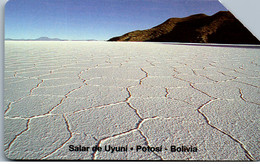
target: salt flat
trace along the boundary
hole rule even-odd
[[[118,42],[54,42],[6,41],[5,46],[4,106],[5,114],[5,139],[4,143],[6,156],[11,159],[91,159],[155,160],[260,160],[259,134],[260,76],[259,61],[260,47],[240,47],[198,46],[156,43]],[[70,151],[69,145],[91,147],[102,147],[103,151]],[[170,152],[171,146],[179,147],[184,146],[197,148],[198,152]],[[152,152],[135,151],[137,145],[155,147],[162,147],[162,151]],[[128,147],[128,152],[106,152],[104,147],[109,145],[116,147]]]

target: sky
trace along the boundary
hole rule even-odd
[[[5,38],[20,39],[33,39],[43,37],[66,39],[73,40],[85,40],[90,39],[103,40],[107,40],[113,37],[122,35],[131,31],[148,29],[164,22],[169,18],[176,17],[184,17],[196,14],[203,13],[208,15],[212,15],[216,12],[226,10],[218,0],[9,0],[5,8]]]

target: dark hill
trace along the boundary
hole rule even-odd
[[[161,24],[150,29],[144,30],[139,30],[127,33],[121,36],[109,39],[109,41],[146,41],[169,42],[180,42],[203,43],[215,43],[238,44],[260,44],[259,40],[250,33],[230,12],[226,11],[221,11],[211,16],[208,16],[204,14],[198,14],[183,18],[171,18],[167,20]]]

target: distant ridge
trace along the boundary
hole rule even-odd
[[[67,40],[56,38],[42,37],[40,37],[36,39],[15,39],[7,38],[4,40],[18,41],[67,41]]]
[[[41,41],[65,41],[67,40],[56,38],[51,38],[45,37],[41,37],[34,40]]]
[[[54,38],[44,37],[40,37],[36,39],[15,39],[7,38],[4,40],[11,41],[98,41],[94,39],[80,40],[70,40],[64,39]]]
[[[22,41],[68,41],[64,39],[55,38],[41,37],[40,38],[34,39],[16,39],[6,38],[5,40]]]
[[[121,36],[111,38],[107,41],[144,41],[167,42],[178,42],[201,43],[213,43],[236,44],[260,44],[259,40],[254,36],[228,11],[221,11],[211,16],[203,14],[198,14],[183,18],[171,18],[167,20],[161,24],[150,29],[144,30],[139,30],[127,33]]]

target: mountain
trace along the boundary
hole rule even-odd
[[[79,40],[71,40],[63,39],[55,38],[43,37],[39,37],[41,38],[33,39],[15,39],[7,38],[4,40],[9,41],[98,41],[94,39]]]
[[[67,40],[56,38],[41,37],[40,38],[34,39],[13,39],[7,38],[4,40],[17,41],[67,41]]]
[[[183,18],[171,18],[167,20],[161,24],[150,29],[144,30],[139,30],[127,33],[121,36],[111,38],[107,41],[143,41],[166,42],[178,42],[201,43],[213,43],[236,44],[260,44],[259,40],[255,37],[228,11],[221,11],[211,16],[203,14],[198,14]]]
[[[37,41],[67,41],[62,39],[56,38],[51,38],[45,37],[41,37],[34,40]]]

